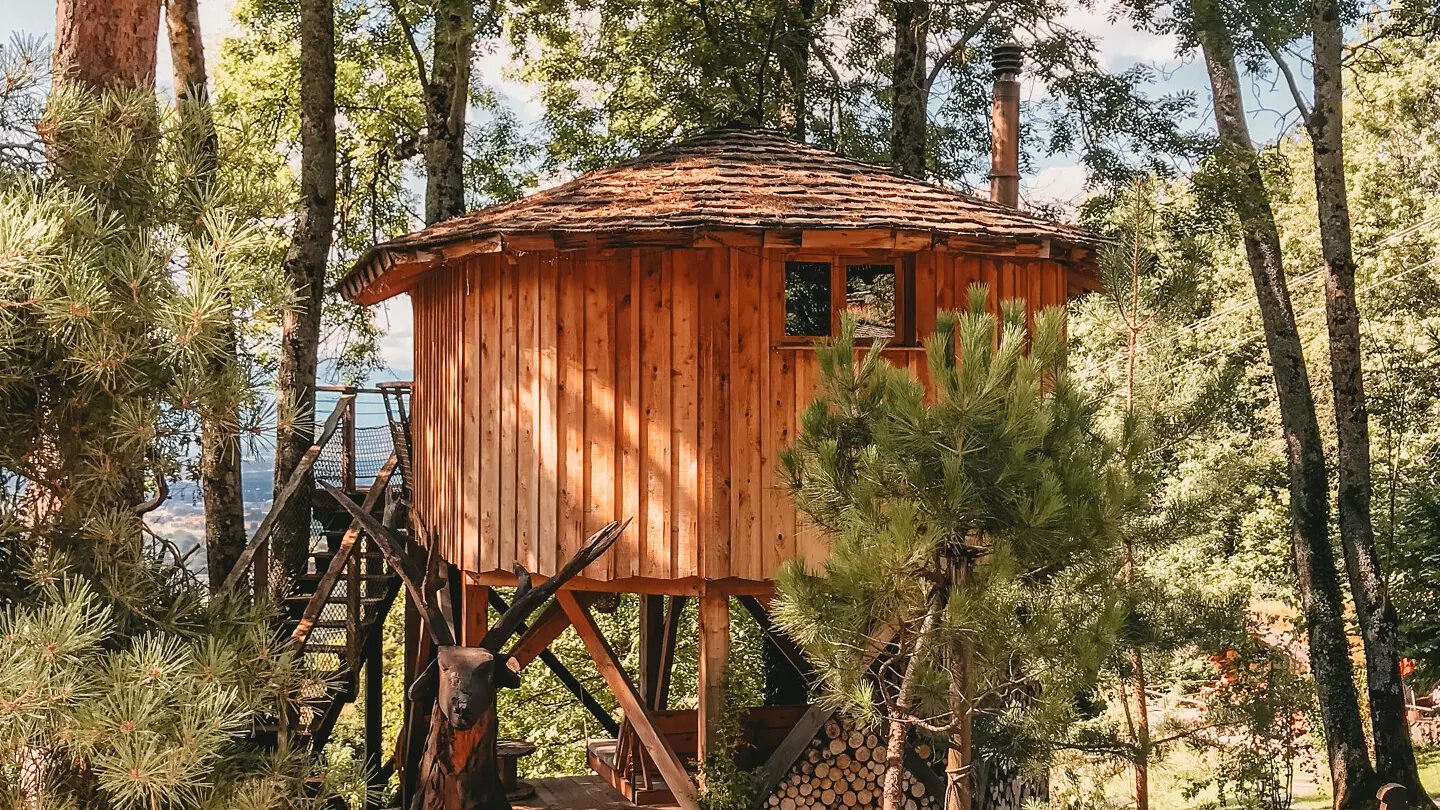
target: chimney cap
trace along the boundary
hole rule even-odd
[[[992,54],[992,66],[994,78],[998,80],[1017,78],[1023,65],[1023,49],[1018,43],[1009,42],[996,46]]]

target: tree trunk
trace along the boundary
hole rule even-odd
[[[334,13],[332,0],[300,0],[300,133],[301,137],[300,202],[292,241],[284,263],[284,275],[294,301],[284,316],[277,379],[278,422],[276,433],[274,488],[278,494],[314,440],[315,396],[322,299],[335,212],[336,176]],[[312,486],[303,486],[278,518],[272,539],[273,558],[289,576],[304,569],[308,547]]]
[[[1368,757],[1345,633],[1340,588],[1328,531],[1328,479],[1312,392],[1286,281],[1277,229],[1246,121],[1233,47],[1211,0],[1193,6],[1212,88],[1213,105],[1221,143],[1221,158],[1231,162],[1235,201],[1260,308],[1267,346],[1274,376],[1286,447],[1289,476],[1293,560],[1308,633],[1309,659],[1316,683],[1337,807],[1360,807],[1372,802],[1375,776]]]
[[[948,647],[945,670],[948,678],[947,707],[955,730],[951,733],[946,759],[946,790],[944,802],[945,810],[971,810],[973,802],[973,714],[971,705],[973,697],[973,645],[966,639]],[[972,560],[966,556],[951,568],[952,581],[950,587],[952,591],[969,587],[972,581]]]
[[[812,26],[815,12],[815,0],[798,0],[799,24],[792,33],[788,69],[790,78],[793,114],[793,131],[795,139],[801,143],[808,141],[809,95],[809,61],[813,38]]]
[[[1349,583],[1364,644],[1370,716],[1378,779],[1401,784],[1408,788],[1414,801],[1433,807],[1420,783],[1406,717],[1397,645],[1398,618],[1388,593],[1376,545],[1371,514],[1372,484],[1368,421],[1363,382],[1363,362],[1345,174],[1343,136],[1343,24],[1335,0],[1316,0],[1313,7],[1314,105],[1307,122],[1312,144],[1320,237],[1326,276],[1325,291],[1338,452],[1338,515]]]
[[[926,71],[928,0],[896,0],[894,17],[895,37],[892,72],[892,108],[891,163],[896,171],[909,177],[922,178],[926,175],[928,124],[927,110]]]
[[[156,55],[160,17],[160,0],[58,0],[53,69],[55,78],[73,81],[94,90],[115,86],[131,88],[153,87],[156,67]]]
[[[442,0],[436,7],[433,42],[433,57],[426,96],[428,138],[424,150],[427,177],[425,218],[428,225],[465,213],[464,146],[472,47],[475,33],[473,0]]]
[[[213,590],[221,587],[247,543],[244,519],[240,440],[238,434],[238,408],[226,398],[224,402],[212,402],[202,409],[200,477],[205,516],[205,535],[208,577]],[[199,19],[198,0],[167,0],[166,21],[182,136],[196,147],[197,164],[192,191],[191,229],[197,237],[202,236],[204,214],[218,159],[218,141],[208,101],[207,74]],[[221,346],[214,359],[216,369],[233,369],[238,362],[238,342],[233,324],[233,304],[227,291],[227,311],[231,320],[221,335]]]

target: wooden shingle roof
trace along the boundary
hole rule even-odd
[[[773,130],[727,128],[714,130],[515,201],[475,211],[373,247],[340,283],[340,291],[350,299],[370,304],[401,291],[396,279],[381,279],[397,273],[412,277],[425,266],[453,256],[482,251],[552,249],[587,245],[685,244],[714,231],[796,232],[852,230],[904,232],[910,239],[963,237],[1000,242],[1037,242],[1088,245],[1093,240],[1088,233],[948,188],[900,176],[887,169],[797,142]]]

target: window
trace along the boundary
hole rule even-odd
[[[785,271],[785,336],[790,337],[826,337],[832,334],[831,274],[832,266],[830,262],[812,261],[787,261]]]
[[[804,254],[784,263],[784,328],[778,342],[807,346],[816,338],[838,335],[842,314],[857,318],[856,341],[863,344],[882,339],[892,346],[914,346],[913,262],[906,258],[892,258],[886,255],[858,256]]]
[[[857,338],[872,339],[893,339],[897,333],[897,295],[896,272],[894,264],[847,264],[845,275],[845,310],[858,319],[855,333]]]

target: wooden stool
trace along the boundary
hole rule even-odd
[[[518,779],[518,762],[519,758],[533,754],[537,748],[534,744],[521,740],[503,740],[497,740],[496,749],[497,766],[501,783],[506,791],[507,797],[512,800],[527,798],[534,795],[535,791],[531,785]]]

